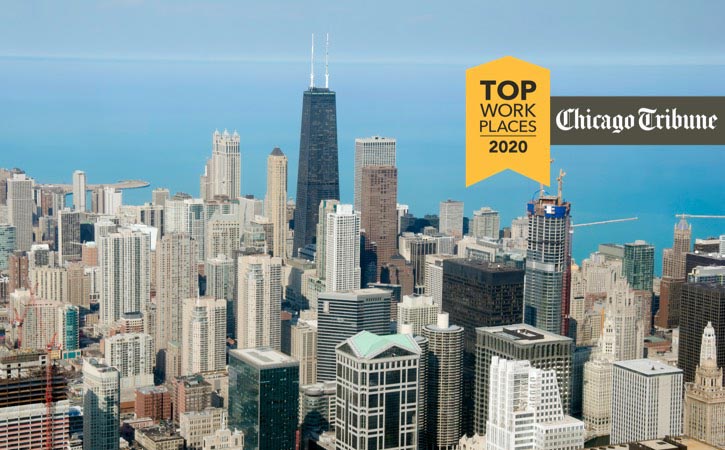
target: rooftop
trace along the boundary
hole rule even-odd
[[[613,364],[616,366],[648,376],[654,376],[676,374],[681,374],[682,370],[676,367],[668,365],[656,360],[650,359],[639,359],[635,360],[619,361]]]
[[[300,363],[295,359],[270,347],[257,347],[259,348],[247,349],[240,349],[230,350],[230,355],[246,362],[258,368],[265,368],[284,367],[297,365]]]
[[[395,346],[401,347],[414,353],[420,353],[420,350],[414,339],[410,335],[400,334],[387,335],[379,336],[367,331],[363,331],[350,338],[347,341],[359,357],[368,358],[380,353],[384,349]]]
[[[546,342],[571,342],[571,338],[548,332],[537,328],[527,324],[513,324],[513,325],[486,327],[480,327],[476,329],[477,333],[484,333],[496,335],[497,337],[516,342],[523,345],[531,345]]]

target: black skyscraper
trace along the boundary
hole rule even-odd
[[[304,92],[303,102],[297,187],[297,196],[294,220],[294,254],[297,255],[298,249],[315,242],[319,205],[321,200],[332,199],[339,200],[338,150],[337,137],[336,106],[336,93],[326,88],[312,87]]]

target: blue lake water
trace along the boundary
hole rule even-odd
[[[267,156],[274,146],[280,146],[290,159],[289,196],[295,194],[302,92],[309,81],[308,63],[96,61],[31,59],[0,59],[0,167],[21,167],[41,182],[70,182],[73,169],[86,170],[90,184],[131,178],[151,181],[151,188],[125,192],[123,202],[135,204],[150,200],[153,186],[198,195],[198,179],[209,152],[213,129],[235,129],[242,135],[242,191],[264,197]],[[345,201],[352,202],[354,138],[375,134],[398,138],[399,202],[409,204],[413,214],[437,213],[439,201],[449,198],[464,200],[467,214],[487,204],[501,212],[503,225],[525,212],[525,205],[539,185],[513,173],[504,173],[465,189],[464,170],[464,65],[348,64],[331,65],[331,88],[337,91],[341,197]],[[576,229],[573,254],[579,262],[603,242],[628,242],[642,238],[656,245],[658,273],[662,248],[671,246],[675,213],[725,214],[725,148],[721,147],[552,147],[553,174],[561,167],[566,171],[564,194],[571,203],[573,220],[579,223],[638,215],[639,221]],[[552,67],[552,95],[724,95],[725,66],[602,66]],[[725,220],[692,219],[695,238],[725,234]]]

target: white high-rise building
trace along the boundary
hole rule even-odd
[[[380,166],[396,166],[396,139],[376,136],[366,138],[359,138],[355,139],[355,155],[354,178],[354,211],[361,211],[362,202],[361,198],[362,172],[363,167],[375,165]]]
[[[427,295],[412,295],[414,296],[405,295],[400,303],[397,304],[397,332],[402,334],[404,325],[411,325],[413,336],[421,335],[424,326],[437,323],[438,318],[439,308],[433,301],[432,297]]]
[[[154,384],[153,371],[155,358],[154,357],[153,339],[150,335],[143,333],[120,333],[104,339],[105,357],[105,362],[119,371],[120,377],[121,401],[133,401],[136,387],[150,386]]]
[[[222,299],[216,299],[212,297],[205,297],[201,298],[188,298],[183,301],[183,306],[181,352],[181,376],[223,370],[226,364],[226,301]]]
[[[33,241],[33,215],[36,209],[33,199],[33,181],[22,172],[21,174],[15,174],[7,180],[7,194],[8,216],[10,224],[15,227],[16,239],[16,250],[23,251],[29,251]]]
[[[205,227],[206,223],[205,206],[202,199],[184,198],[179,198],[175,197],[165,201],[164,212],[164,235],[175,232],[180,233],[187,233],[197,244],[197,260],[203,260],[205,256],[205,251],[204,247],[205,239]]]
[[[238,278],[237,348],[243,349],[267,346],[279,350],[281,343],[281,326],[280,317],[282,293],[281,275],[282,271],[282,259],[266,255],[245,255],[238,258]]]
[[[225,129],[224,132],[214,131],[212,138],[212,157],[206,162],[205,173],[201,179],[202,196],[203,200],[212,200],[217,196],[225,196],[232,200],[239,197],[241,193],[241,167],[240,136],[236,131],[231,134]]]
[[[360,262],[360,214],[354,211],[352,205],[340,204],[335,207],[335,212],[327,214],[326,219],[325,262],[326,275],[325,275],[327,291],[333,292],[354,290],[360,288],[361,275]]]
[[[104,186],[103,189],[103,210],[100,212],[103,214],[110,215],[114,215],[118,214],[120,209],[123,204],[122,199],[122,191],[110,186]]]
[[[361,450],[371,448],[382,450],[414,450],[418,448],[418,399],[421,350],[412,335],[402,334],[379,336],[365,330],[336,345],[337,376],[336,380],[337,386],[336,404],[338,413],[335,418],[336,440],[336,450]],[[376,441],[373,445],[369,444],[371,439]]]
[[[684,422],[684,433],[688,436],[720,448],[725,448],[725,386],[723,386],[723,369],[717,367],[717,348],[715,329],[709,321],[703,332],[700,357],[700,362],[696,369],[695,382],[686,383]]]
[[[286,249],[288,229],[287,210],[287,182],[288,162],[287,158],[279,148],[274,148],[267,160],[267,187],[266,196],[264,204],[265,210],[265,215],[273,225],[272,252],[273,256],[287,259]]]
[[[398,219],[398,227],[397,231],[399,236],[403,230],[401,230],[402,222],[403,217],[409,212],[409,205],[403,204],[397,204],[396,207]]]
[[[144,232],[131,230],[126,228],[121,228],[116,231],[98,239],[98,257],[100,269],[100,322],[107,327],[118,321],[123,313],[143,312],[150,299],[150,236]]]
[[[442,311],[443,287],[443,260],[453,258],[455,257],[452,255],[448,255],[432,254],[430,255],[425,255],[425,291],[426,295],[431,296],[434,304],[437,305],[439,312]]]
[[[116,368],[105,365],[94,359],[83,361],[83,450],[95,450],[100,449],[117,450],[119,446],[120,402],[120,373]]]
[[[297,323],[291,327],[291,356],[300,362],[300,367],[299,376],[300,386],[317,383],[317,336],[318,338],[316,312],[311,310],[301,311],[301,316]],[[301,421],[305,417],[300,417]]]
[[[577,450],[583,448],[584,440],[584,426],[582,422],[564,414],[555,371],[536,369],[526,360],[509,361],[495,356],[491,360],[489,390],[489,410],[486,431],[487,450],[517,450],[522,449],[545,450]]]
[[[683,370],[652,359],[639,359],[635,360],[614,362],[612,380],[612,422],[610,443],[615,444],[659,438],[666,436],[678,436],[682,435],[683,391]]]
[[[429,448],[442,449],[454,448],[462,433],[463,354],[464,340],[464,329],[459,326],[449,324],[449,317],[447,313],[437,315],[437,322],[423,327],[422,334],[428,341],[427,347],[428,359],[426,367],[427,397],[425,407],[426,415],[427,440]]]
[[[206,291],[206,295],[220,299],[230,300],[234,299],[235,295],[234,289],[235,285],[234,260],[224,255],[217,255],[216,257],[208,259],[205,263],[205,274],[207,278]]]
[[[440,232],[454,237],[458,239],[462,238],[463,234],[463,227],[464,205],[462,201],[449,200],[440,202],[439,211],[439,230]]]
[[[205,227],[205,260],[220,255],[225,255],[231,258],[236,250],[240,249],[242,223],[241,225],[238,214],[223,214],[216,212],[207,223]]]
[[[72,185],[73,191],[73,202],[74,210],[80,212],[86,212],[87,186],[86,173],[80,170],[76,170],[73,174],[73,181]]]
[[[608,295],[605,307],[605,317],[607,321],[611,321],[614,328],[615,342],[614,360],[619,361],[639,359],[644,356],[644,326],[643,322],[644,312],[643,306],[624,278],[619,278]]]
[[[611,429],[611,420],[612,372],[613,364],[616,360],[617,344],[613,320],[607,319],[603,326],[597,349],[591,357],[590,361],[586,362],[584,366],[583,385],[583,420],[586,426],[587,438],[610,435]]]
[[[17,323],[21,317],[25,316],[21,327],[14,328],[10,337],[12,344],[18,344],[18,348],[44,349],[48,346],[57,330],[57,310],[63,306],[60,302],[37,298],[32,302],[30,291],[25,289],[18,289],[10,294],[9,323]]]
[[[472,237],[479,238],[488,238],[498,240],[499,238],[500,222],[499,212],[489,207],[484,207],[479,210],[474,211],[469,232]]]

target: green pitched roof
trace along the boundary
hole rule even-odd
[[[366,331],[362,331],[349,339],[349,342],[360,357],[370,358],[383,350],[392,346],[397,346],[415,353],[420,353],[420,350],[412,337],[404,334],[398,334],[379,336],[373,333]]]

